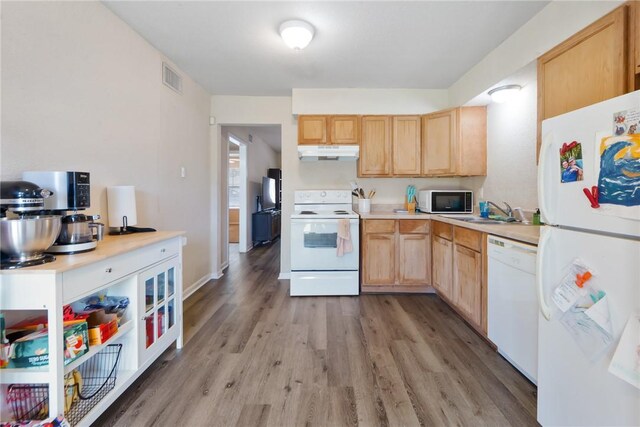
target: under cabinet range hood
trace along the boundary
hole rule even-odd
[[[359,157],[359,145],[300,145],[298,148],[298,156],[303,161],[322,161],[326,160],[341,161],[356,161]]]

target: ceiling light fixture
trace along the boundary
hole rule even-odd
[[[297,50],[304,49],[311,41],[314,35],[314,28],[307,22],[299,20],[290,20],[281,24],[279,30],[280,30],[280,34],[286,44],[291,48]]]
[[[494,102],[499,103],[503,103],[508,101],[514,98],[521,89],[523,87],[515,83],[494,88],[488,92]]]

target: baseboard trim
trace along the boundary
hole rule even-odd
[[[210,280],[215,278],[216,277],[212,274],[207,274],[188,287],[183,290],[183,301],[185,300]]]
[[[290,272],[283,272],[281,271],[279,275],[278,280],[289,280],[291,276]]]

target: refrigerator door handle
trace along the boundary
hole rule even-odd
[[[548,223],[546,203],[545,186],[544,180],[546,179],[546,159],[547,151],[553,140],[552,133],[550,133],[544,136],[542,141],[539,159],[537,184],[539,207],[542,219],[546,223]]]
[[[538,247],[536,269],[536,282],[538,297],[539,307],[540,311],[547,321],[551,319],[551,310],[546,301],[544,293],[543,283],[542,266],[544,261],[546,245],[549,239],[550,233],[543,231]]]

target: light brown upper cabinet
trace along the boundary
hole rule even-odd
[[[307,145],[340,144],[340,145],[355,144],[359,144],[360,140],[360,117],[353,115],[337,115],[333,116],[325,115],[300,115],[298,118],[298,144]]]
[[[341,115],[339,116],[331,116],[329,121],[330,137],[330,143],[343,145],[348,144],[360,144],[360,117],[353,115]]]
[[[358,162],[358,176],[386,176],[391,175],[391,159],[392,153],[391,134],[392,122],[390,116],[363,116],[361,120],[362,142],[360,148],[360,154]]]
[[[420,116],[393,116],[392,147],[392,166],[393,174],[397,176],[405,175],[408,176],[417,176],[421,174],[421,125]]]
[[[634,34],[632,20],[628,20],[631,6],[628,2],[587,27],[540,57],[538,63],[538,150],[540,145],[541,135],[541,122],[546,119],[624,94],[633,88],[630,83],[634,80],[634,70],[630,70],[630,46],[635,45],[636,35],[631,41],[627,37]]]
[[[328,143],[327,129],[329,121],[329,116],[317,116],[313,115],[305,116],[298,116],[298,144],[319,145]]]
[[[452,109],[429,114],[422,117],[422,174],[430,176],[445,176],[450,175],[465,176],[486,175],[486,143],[487,139],[486,116],[486,107],[460,107]]]

